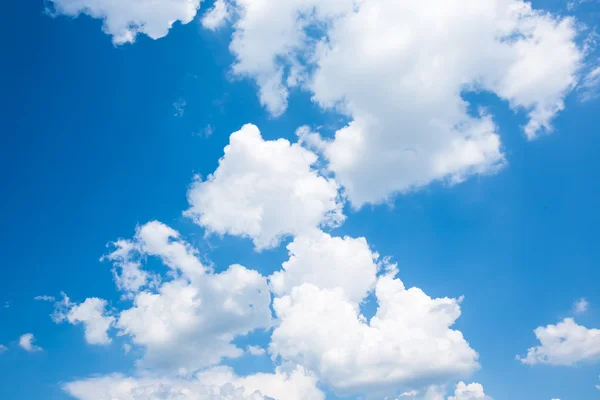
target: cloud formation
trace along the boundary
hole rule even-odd
[[[41,351],[44,350],[40,347],[34,344],[35,340],[35,336],[31,333],[27,333],[20,336],[18,345],[23,349],[28,352],[34,352]]]
[[[524,357],[516,357],[524,364],[532,365],[539,364],[562,365],[569,366],[584,362],[596,361],[600,359],[600,329],[589,329],[576,323],[573,318],[565,318],[564,320],[555,325],[541,326],[535,329],[535,334],[541,345],[530,348]]]
[[[275,1],[228,0],[227,4],[236,16],[230,24],[234,30],[230,48],[236,60],[231,69],[236,74],[254,79],[258,85],[260,102],[276,117],[285,111],[290,90],[299,87],[311,93],[313,101],[325,109],[334,109],[352,121],[336,132],[334,138],[321,141],[321,151],[355,207],[384,201],[395,193],[413,190],[437,180],[454,184],[474,175],[494,173],[506,163],[496,123],[485,110],[471,110],[462,93],[484,91],[493,93],[529,119],[523,129],[529,140],[552,130],[551,120],[564,108],[564,97],[576,86],[585,53],[576,43],[577,30],[575,21],[533,9],[530,3],[519,0],[468,0],[454,1],[432,0],[416,3],[410,1],[378,0],[359,2],[348,0],[325,2],[313,0]]]
[[[218,168],[204,180],[198,177],[188,190],[188,201],[191,207],[184,213],[209,232],[221,235],[228,234],[251,238],[258,250],[277,246],[284,236],[299,235],[310,232],[320,226],[338,226],[344,219],[336,182],[319,174],[313,166],[317,160],[317,156],[299,145],[283,139],[269,141],[262,138],[259,130],[255,125],[247,124],[238,131],[231,134],[229,145],[224,148],[224,156],[220,159]]]
[[[54,15],[63,15],[74,17],[84,14],[103,21],[103,31],[112,36],[112,40],[115,45],[120,45],[134,42],[138,34],[144,34],[153,39],[158,39],[165,36],[176,21],[186,24],[192,21],[195,16],[202,0],[132,0],[124,1],[102,0],[48,0],[52,8],[48,11]]]

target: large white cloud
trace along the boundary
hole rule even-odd
[[[271,287],[276,295],[282,296],[291,292],[294,287],[307,283],[312,284],[322,289],[330,289],[341,288],[352,302],[359,304],[375,284],[378,267],[378,254],[371,251],[365,238],[333,237],[326,233],[317,231],[309,235],[296,237],[287,247],[289,252],[289,259],[283,263],[283,269],[274,273],[270,278]]]
[[[142,261],[151,256],[158,257],[170,270],[171,280],[157,284],[156,290],[149,288],[133,293],[133,307],[120,311],[115,323],[121,334],[131,337],[133,343],[146,348],[144,357],[139,363],[139,367],[172,370],[183,369],[189,372],[217,363],[224,357],[237,357],[243,355],[243,350],[230,343],[235,337],[259,328],[267,328],[271,326],[270,294],[265,277],[240,265],[232,265],[222,273],[215,274],[200,261],[196,249],[182,239],[177,231],[157,221],[153,221],[137,228],[135,236],[130,240],[121,239],[115,243],[116,249],[108,257],[120,264],[130,264],[134,259],[138,270],[142,271]],[[123,281],[117,273],[117,283]]]
[[[166,36],[169,30],[176,21],[186,24],[192,21],[195,16],[202,0],[129,0],[125,1],[117,0],[48,0],[53,6],[52,13],[76,17],[81,14],[85,14],[91,17],[103,20],[103,31],[112,36],[113,43],[118,45],[134,41],[139,33],[147,35],[153,39],[157,39]]]
[[[401,281],[393,278],[395,269],[380,278],[376,286],[378,305],[377,313],[369,322],[360,313],[357,305],[349,301],[342,289],[321,289],[311,284],[304,284],[293,289],[289,295],[274,300],[274,308],[280,321],[273,333],[269,349],[272,355],[288,362],[298,363],[315,372],[322,382],[343,394],[365,393],[371,396],[392,394],[469,374],[478,368],[477,353],[472,350],[459,331],[449,329],[460,315],[459,300],[446,298],[432,299],[417,288],[406,289]]]
[[[264,400],[275,399],[298,400],[321,400],[325,397],[316,386],[316,379],[301,368],[285,372],[278,368],[273,374],[260,373],[241,378],[235,374],[230,367],[217,367],[197,374],[193,379],[161,378],[154,377],[142,378],[126,377],[118,374],[70,382],[64,385],[63,389],[72,396],[80,400],[155,400],[159,399],[170,400]]]
[[[234,31],[230,48],[236,59],[233,72],[256,80],[261,101],[272,114],[279,115],[286,109],[289,88],[299,85],[312,93],[313,99],[324,108],[334,108],[352,119],[352,123],[336,132],[335,140],[322,142],[322,150],[354,205],[383,201],[393,193],[410,190],[436,180],[458,182],[474,174],[493,173],[505,163],[497,127],[485,110],[473,115],[461,94],[465,91],[480,90],[492,92],[509,103],[513,109],[525,111],[529,120],[523,130],[529,138],[552,129],[551,121],[564,106],[564,98],[576,84],[584,52],[575,44],[576,30],[574,21],[532,9],[530,4],[519,0],[402,1],[392,0],[340,0],[325,2],[313,0],[269,1],[229,0],[228,8],[235,10]]]
[[[257,126],[246,124],[240,130],[231,134],[230,141],[216,171],[205,180],[197,179],[188,190],[189,209],[185,213],[210,232],[243,236],[252,238],[257,250],[277,245],[282,237],[310,232],[318,226],[334,226],[343,221],[342,205],[338,199],[338,186],[334,181],[320,175],[312,166],[317,160],[316,155],[297,144],[292,144],[284,139],[264,141]]]
[[[600,329],[589,329],[576,323],[572,318],[566,318],[555,325],[541,326],[535,329],[535,334],[541,345],[530,348],[525,357],[517,357],[522,363],[532,365],[539,364],[562,365],[573,365],[582,362],[590,362],[600,360]]]
[[[63,300],[55,304],[56,309],[52,316],[54,322],[59,323],[66,321],[74,325],[79,324],[84,324],[86,341],[90,344],[107,344],[111,342],[111,338],[108,335],[108,329],[114,324],[115,318],[106,312],[107,301],[99,298],[89,298],[80,304],[73,304],[67,296],[63,292]]]

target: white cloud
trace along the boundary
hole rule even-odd
[[[38,301],[42,301],[53,302],[55,301],[55,297],[53,296],[41,295],[43,296],[38,296],[34,297],[34,300]]]
[[[537,338],[540,342],[540,345],[529,349],[525,357],[516,356],[522,363],[532,365],[539,364],[562,365],[573,365],[582,362],[596,361],[600,359],[600,329],[589,329],[576,323],[572,318],[567,318],[555,325],[550,325],[536,328],[534,332]]]
[[[465,384],[464,382],[459,382],[456,386],[454,396],[448,397],[448,400],[491,400],[491,398],[485,395],[484,390],[482,385],[478,383]]]
[[[217,367],[200,373],[191,380],[163,378],[128,378],[118,374],[76,381],[68,383],[63,387],[66,392],[75,398],[81,400],[152,400],[156,399],[175,400],[264,400],[274,399],[301,400],[307,399],[316,400],[324,399],[322,392],[317,388],[315,378],[299,367],[287,373],[278,368],[273,374],[256,374],[242,378],[235,375],[230,367]]]
[[[224,26],[228,21],[230,17],[230,13],[228,4],[223,0],[216,0],[213,6],[210,10],[205,13],[201,21],[202,25],[206,28],[213,31],[218,29]]]
[[[379,255],[371,251],[365,238],[333,237],[326,233],[320,231],[316,231],[309,235],[296,237],[287,247],[289,254],[289,259],[283,263],[283,269],[272,274],[270,278],[270,283],[274,293],[279,296],[289,294],[294,287],[307,283],[312,284],[322,289],[330,289],[341,288],[352,302],[356,304],[360,303],[375,284],[378,267],[377,262]]]
[[[139,362],[139,367],[175,370],[182,368],[189,372],[217,363],[224,357],[237,357],[243,354],[243,350],[230,343],[235,337],[259,328],[271,327],[270,295],[265,277],[240,265],[232,265],[222,273],[215,274],[203,266],[197,255],[197,250],[182,239],[177,231],[157,221],[153,221],[137,228],[134,238],[130,240],[120,240],[115,251],[120,256],[109,256],[123,260],[142,260],[150,256],[158,257],[170,270],[171,280],[161,283],[154,292],[148,289],[134,293],[133,307],[120,311],[115,324],[121,335],[130,336],[134,344],[141,346],[145,349],[144,357]]]
[[[460,315],[459,300],[446,298],[432,299],[417,288],[406,289],[400,279],[393,279],[394,270],[379,278],[375,291],[378,301],[377,314],[368,323],[359,312],[358,307],[347,299],[342,289],[321,289],[311,284],[304,284],[293,289],[289,295],[274,300],[274,309],[281,323],[274,330],[269,350],[274,357],[281,357],[284,362],[298,363],[315,372],[321,381],[341,394],[367,393],[379,397],[453,378],[469,374],[478,368],[477,353],[472,350],[459,331],[449,329]]]
[[[84,324],[86,343],[100,345],[111,343],[111,339],[107,333],[108,329],[114,324],[115,320],[113,316],[107,315],[106,310],[107,303],[106,300],[95,298],[87,298],[82,304],[73,304],[67,296],[63,292],[63,300],[55,305],[56,309],[52,317],[55,323],[59,323],[67,321],[71,324],[76,325],[81,323]]]
[[[9,349],[5,346],[1,344],[0,345],[0,354],[8,350]]]
[[[191,186],[187,194],[190,208],[184,213],[212,233],[237,235],[252,238],[256,248],[261,249],[277,246],[283,236],[307,233],[319,226],[335,226],[343,220],[342,205],[338,198],[338,187],[335,181],[321,176],[312,166],[317,160],[316,155],[297,144],[291,144],[286,140],[264,141],[256,125],[246,124],[240,130],[233,133],[215,172],[205,180],[197,179]]]
[[[183,99],[178,99],[173,105],[175,112],[174,116],[178,117],[182,117],[183,116],[185,111],[186,101]]]
[[[252,77],[258,84],[261,103],[274,115],[280,115],[286,108],[289,89],[298,85],[312,93],[314,101],[326,109],[335,109],[351,118],[350,124],[336,132],[335,139],[324,143],[324,154],[354,206],[385,201],[394,193],[409,191],[439,179],[453,184],[474,175],[493,173],[506,163],[497,129],[491,116],[482,111],[475,115],[470,114],[462,92],[476,90],[492,92],[510,104],[511,108],[525,112],[529,119],[524,129],[529,139],[552,129],[551,121],[564,107],[564,98],[576,85],[584,51],[575,44],[575,21],[531,9],[531,4],[518,0],[433,0],[422,2],[387,0],[362,1],[342,0],[324,2],[313,0],[269,1],[229,0],[229,7],[237,10],[230,50],[237,59],[232,68],[235,74]],[[307,34],[309,28],[320,33]]]
[[[261,356],[265,354],[266,354],[266,350],[263,348],[259,346],[248,346],[246,350],[250,355],[257,356]]]
[[[595,99],[600,95],[600,66],[597,66],[588,72],[584,77],[581,83],[578,88],[580,92],[580,97],[582,101],[587,101]]]
[[[574,311],[577,314],[583,313],[586,311],[587,311],[589,304],[586,299],[582,298],[581,298],[573,305]]]
[[[31,333],[27,333],[22,335],[19,339],[19,345],[20,347],[28,352],[34,352],[41,351],[44,350],[40,347],[34,344],[35,340],[35,336]]]
[[[49,0],[52,6],[51,13],[57,15],[64,15],[74,17],[84,14],[103,21],[103,31],[112,36],[113,44],[118,45],[134,42],[138,34],[144,34],[155,40],[165,36],[176,21],[186,24],[192,21],[195,16],[202,0],[131,0],[125,1],[103,0]]]

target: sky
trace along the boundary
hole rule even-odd
[[[377,399],[418,400],[591,400],[600,398],[600,257],[598,253],[600,144],[600,55],[598,48],[599,1],[517,0],[328,0],[204,0],[34,0],[8,3],[2,25],[0,165],[2,169],[0,316],[0,399],[156,400]]]

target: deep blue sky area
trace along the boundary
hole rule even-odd
[[[336,114],[321,111],[304,91],[292,91],[287,112],[275,119],[260,106],[253,81],[231,77],[228,71],[234,59],[227,49],[231,31],[207,32],[196,20],[186,25],[176,24],[167,36],[157,41],[140,35],[135,44],[115,47],[101,29],[101,22],[85,16],[74,18],[45,16],[43,1],[10,2],[2,17],[0,69],[0,202],[0,343],[10,348],[0,355],[0,399],[66,399],[59,386],[70,379],[117,372],[132,373],[137,353],[123,354],[120,336],[107,348],[86,345],[81,326],[52,323],[52,304],[32,300],[37,295],[59,296],[61,290],[77,301],[100,296],[118,308],[122,301],[115,290],[110,264],[99,261],[109,241],[133,235],[136,226],[156,219],[177,228],[213,262],[217,271],[237,262],[266,275],[279,268],[287,253],[284,247],[256,253],[248,239],[205,237],[203,230],[181,215],[187,207],[186,190],[195,173],[205,177],[214,171],[232,132],[249,122],[258,125],[265,139],[284,137],[294,142],[298,125],[327,126],[341,122]],[[574,367],[524,366],[514,358],[537,343],[533,330],[572,315],[573,302],[584,296],[591,306],[576,321],[589,328],[600,328],[600,232],[600,172],[599,100],[582,102],[575,93],[567,97],[565,110],[553,121],[554,132],[530,142],[520,129],[526,118],[489,93],[466,93],[465,98],[487,107],[498,124],[508,164],[495,175],[475,177],[452,187],[437,182],[415,193],[398,196],[387,205],[367,206],[357,211],[346,206],[347,221],[333,232],[338,235],[365,236],[379,254],[393,257],[405,285],[421,287],[431,297],[465,297],[456,326],[480,355],[481,369],[468,381],[478,381],[495,400],[592,400],[599,397],[599,364],[585,363]],[[273,370],[267,356],[257,359],[228,361],[239,373]],[[31,331],[45,351],[29,354],[16,346],[20,335]],[[583,5],[581,20],[594,19],[597,13]],[[186,103],[183,115],[178,117],[173,104],[182,98]],[[547,0],[533,3],[553,11],[559,2]],[[268,336],[257,332],[254,338],[267,344]]]

